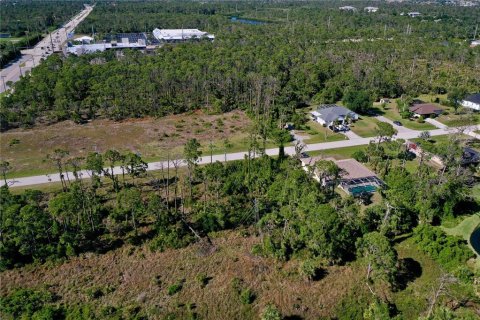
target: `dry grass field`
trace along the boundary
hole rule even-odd
[[[197,244],[178,250],[168,250],[162,253],[149,251],[147,244],[136,248],[128,245],[102,255],[86,254],[72,259],[59,266],[45,267],[47,266],[29,267],[4,272],[0,275],[2,284],[0,291],[1,296],[16,287],[40,288],[46,286],[61,297],[60,301],[68,304],[83,303],[91,303],[100,309],[106,306],[139,306],[153,319],[162,318],[167,314],[173,313],[180,318],[185,318],[192,309],[203,319],[258,319],[258,315],[268,303],[276,303],[283,315],[299,316],[305,319],[317,319],[322,316],[333,316],[336,306],[360,280],[363,274],[358,268],[347,266],[328,267],[326,276],[318,281],[307,282],[298,273],[298,264],[295,260],[285,263],[266,258],[255,256],[250,253],[253,245],[259,242],[259,238],[254,236],[246,236],[240,232],[222,232],[213,241],[213,250],[207,253]],[[242,287],[251,289],[256,297],[252,304],[243,304],[233,286],[234,278],[241,279]],[[177,294],[168,295],[168,286],[183,282],[183,287]],[[198,278],[201,274],[209,279],[207,284],[203,289]],[[103,292],[99,298],[92,298],[90,293],[96,290]]]
[[[229,152],[246,148],[246,139],[251,121],[245,114],[239,111],[235,111],[221,115],[207,115],[201,112],[163,117],[158,119],[151,118],[139,119],[117,122],[106,120],[95,120],[84,125],[76,124],[70,121],[29,129],[16,129],[0,134],[0,140],[1,158],[10,162],[13,168],[11,175],[16,177],[56,172],[53,163],[44,159],[58,147],[69,151],[71,156],[84,156],[93,151],[103,152],[109,149],[116,149],[120,151],[126,151],[139,152],[146,161],[166,159],[168,151],[173,155],[181,156],[184,143],[191,138],[197,138],[204,147],[204,153],[209,152],[208,145],[213,142],[215,154],[224,152],[223,140],[227,137],[232,145]]]
[[[360,307],[355,305],[355,301],[368,301],[373,297],[364,284],[365,270],[356,262],[341,266],[326,267],[323,277],[314,281],[306,281],[299,273],[299,262],[295,259],[285,262],[253,255],[250,250],[261,239],[251,234],[251,230],[225,231],[212,236],[212,246],[207,248],[197,243],[183,249],[152,252],[146,243],[137,247],[128,244],[104,254],[86,253],[60,264],[32,265],[0,273],[0,297],[17,288],[47,289],[59,297],[58,303],[63,303],[69,306],[84,304],[92,306],[98,313],[112,306],[127,308],[124,310],[140,310],[151,319],[164,319],[168,314],[177,319],[190,318],[194,312],[202,319],[258,319],[259,315],[267,304],[274,303],[286,319],[314,319],[334,317],[345,302],[351,310]],[[432,285],[436,284],[441,274],[441,268],[422,252],[407,238],[396,245],[400,259],[413,265],[412,274],[404,279],[404,287],[392,292],[385,287],[377,287],[376,291],[379,296],[394,303],[406,319],[416,319],[427,310]],[[245,289],[250,289],[255,297],[251,304],[244,304],[234,286],[235,280]],[[169,287],[179,283],[183,287],[175,294],[169,294]],[[207,279],[203,286],[200,277]],[[447,302],[451,297],[443,297]]]

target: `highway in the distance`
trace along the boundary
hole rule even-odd
[[[11,82],[13,83],[19,80],[21,76],[41,63],[41,59],[45,59],[54,52],[60,52],[64,43],[67,41],[68,34],[74,31],[74,30],[88,15],[93,9],[93,7],[85,5],[85,9],[75,16],[67,23],[62,27],[45,36],[37,45],[31,49],[21,50],[22,56],[10,64],[5,68],[0,71],[1,82],[0,85],[0,93],[10,88],[7,83]]]

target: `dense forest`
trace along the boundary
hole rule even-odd
[[[70,119],[80,122],[97,117],[106,117],[119,120],[131,117],[158,116],[206,107],[210,112],[221,112],[238,108],[265,113],[276,119],[289,120],[296,108],[312,101],[329,103],[338,101],[348,92],[362,90],[368,92],[372,99],[405,95],[415,96],[421,93],[444,93],[458,86],[470,93],[480,87],[479,48],[469,48],[467,40],[472,37],[480,15],[478,9],[442,6],[429,6],[423,19],[413,19],[399,14],[414,8],[410,5],[388,5],[376,14],[339,12],[336,3],[304,3],[300,6],[289,3],[268,4],[223,2],[219,4],[136,2],[105,3],[101,2],[76,31],[88,33],[92,30],[100,37],[108,33],[151,31],[154,27],[173,28],[201,28],[216,35],[216,41],[163,46],[150,55],[139,52],[109,52],[78,57],[53,56],[16,84],[13,93],[2,97],[0,114],[2,130],[19,126],[30,126],[39,121],[52,122]],[[249,25],[229,21],[233,14],[269,22],[261,25]]]
[[[315,281],[327,267],[356,261],[366,267],[364,278],[373,295],[369,296],[367,305],[345,305],[339,314],[341,319],[353,319],[357,311],[367,307],[377,316],[367,319],[386,319],[397,314],[391,301],[381,300],[383,290],[401,290],[406,271],[399,262],[394,245],[397,236],[408,234],[457,281],[450,284],[455,299],[462,299],[463,303],[477,301],[472,287],[473,273],[465,264],[473,255],[464,240],[444,234],[439,228],[431,227],[446,219],[452,219],[462,207],[464,211],[473,205],[466,183],[472,178],[472,168],[462,168],[460,157],[462,152],[457,140],[459,136],[454,134],[451,139],[435,147],[448,165],[448,170],[439,172],[423,161],[415,173],[411,173],[402,165],[391,167],[392,162],[404,161],[405,151],[401,141],[373,143],[355,156],[375,168],[388,186],[379,191],[383,200],[365,210],[353,197],[342,198],[329,184],[323,186],[311,178],[312,171],[306,172],[300,166],[301,149],[296,156],[272,158],[265,155],[255,159],[253,150],[244,160],[223,164],[218,162],[198,167],[199,142],[190,139],[183,150],[188,167],[180,172],[177,166],[163,168],[160,178],[146,177],[144,161],[135,154],[122,155],[113,149],[102,154],[92,153],[85,159],[69,159],[66,151],[58,150],[49,158],[61,173],[73,169],[73,177],[66,176],[62,182],[63,191],[50,194],[29,190],[17,195],[12,194],[7,187],[2,187],[0,266],[3,270],[20,267],[26,264],[61,261],[89,251],[102,254],[125,244],[139,245],[145,242],[153,251],[182,248],[196,242],[208,253],[212,245],[211,236],[220,231],[238,229],[260,235],[260,240],[252,249],[252,254],[285,262],[292,260],[302,261],[298,273],[307,281]],[[88,304],[59,304],[52,290],[19,289],[2,298],[0,312],[13,318],[70,319],[84,319],[101,318],[105,311]],[[332,161],[324,160],[312,167],[330,180],[339,181],[342,172]],[[241,299],[248,305],[255,301],[254,288],[245,288],[236,280]],[[76,172],[83,162],[90,172],[91,181],[82,180]],[[112,175],[111,167],[121,163],[126,174],[118,176]],[[126,317],[148,318],[145,309],[135,308],[134,314]],[[124,312],[119,305],[106,314],[113,318]],[[428,313],[429,317],[445,311],[434,304]],[[181,284],[167,288],[170,296],[183,288]],[[88,292],[94,300],[109,291]],[[475,316],[467,308],[467,320]]]
[[[0,4],[0,10],[2,13],[2,18],[0,21],[0,33],[5,33],[9,34],[13,37],[22,37],[34,33],[44,32],[50,29],[59,27],[66,22],[73,16],[83,9],[83,3],[88,3],[88,1],[57,1],[53,0],[47,1],[16,0],[14,1],[2,1]]]

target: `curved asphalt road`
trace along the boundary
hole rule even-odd
[[[357,138],[354,139],[330,142],[311,144],[306,145],[305,151],[314,151],[332,149],[354,146],[366,145],[375,138]],[[8,185],[14,187],[21,187],[48,183],[53,182],[60,182],[60,176],[56,174],[9,179],[7,181]],[[248,152],[237,152],[235,153],[213,155],[211,160],[209,155],[200,158],[199,164],[207,164],[211,161],[215,162],[217,161],[224,162],[244,159]],[[397,138],[406,139],[418,138],[420,131],[414,130],[393,125],[398,131]],[[159,162],[149,162],[147,171],[159,170],[167,167],[168,161],[163,161]],[[441,128],[429,131],[431,136],[435,136],[448,134],[454,132],[457,128]],[[475,130],[480,130],[480,125],[475,126],[471,126],[463,132],[476,138],[480,138],[479,135],[474,133]],[[170,167],[174,168],[174,161],[178,167],[187,166],[183,159],[170,161]],[[278,155],[278,148],[266,149],[266,154],[270,156]],[[291,146],[285,148],[285,153],[291,155],[295,155],[295,148]],[[87,170],[83,170],[78,174],[83,178],[89,178],[90,174]],[[114,168],[114,174],[122,174],[121,167],[119,166]],[[376,118],[381,121],[390,122],[388,119],[381,117]],[[70,171],[65,175],[73,176]],[[4,185],[4,181],[0,181],[0,186]]]

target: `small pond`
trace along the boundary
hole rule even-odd
[[[232,17],[229,19],[233,22],[237,22],[247,24],[255,25],[259,25],[266,24],[266,22],[256,20],[240,18],[238,17]]]
[[[473,232],[470,237],[470,243],[471,245],[478,255],[480,255],[480,227],[477,227]]]

